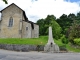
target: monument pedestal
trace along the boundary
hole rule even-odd
[[[50,52],[54,53],[55,52],[59,52],[59,48],[57,44],[55,44],[53,39],[52,32],[52,27],[49,27],[49,36],[48,43],[46,44],[44,48],[44,52]]]
[[[53,45],[49,44],[46,44],[44,48],[44,52],[51,52],[52,53],[59,52],[59,48],[57,44],[51,44]]]

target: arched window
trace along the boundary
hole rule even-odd
[[[9,22],[9,27],[12,27],[13,25],[13,19],[14,18],[10,17]]]

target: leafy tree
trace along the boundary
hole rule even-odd
[[[58,23],[54,20],[53,22],[52,20],[52,24],[53,36],[54,37],[57,39],[61,37],[61,33],[62,29]]]
[[[3,0],[2,1],[6,3],[4,4],[8,4],[7,0]]]
[[[48,15],[45,19],[45,24],[51,25],[52,21],[57,19],[56,18],[54,15]]]
[[[71,26],[71,24],[73,21],[72,17],[74,16],[72,14],[68,16],[65,14],[63,14],[60,18],[56,20],[59,25],[61,26],[62,30],[62,34],[66,34],[67,29],[68,31],[69,26]]]
[[[68,44],[68,40],[65,36],[64,34],[61,39],[62,41],[62,43],[67,44]]]
[[[39,26],[39,34],[41,35],[45,35],[45,31],[44,24],[44,19],[39,19],[37,22],[37,23]]]
[[[80,38],[80,26],[77,21],[78,20],[74,20],[72,26],[71,25],[68,31],[68,38],[70,41],[70,42],[74,44],[74,39],[76,38]]]
[[[80,12],[77,13],[77,18],[75,19],[79,22],[77,23],[80,23]]]
[[[44,23],[44,27],[46,30],[45,31],[45,35],[48,35],[48,30],[49,26],[52,26],[54,20],[57,18],[53,15],[49,15],[45,18]],[[53,28],[54,27],[52,27],[52,28]]]
[[[68,18],[71,20],[76,20],[76,18],[75,14],[71,13],[68,15]]]
[[[37,22],[38,26],[39,24],[40,30],[39,28],[40,35],[48,35],[48,30],[49,26],[52,26],[52,29],[54,38],[58,39],[61,35],[61,32],[62,30],[60,26],[56,21],[56,17],[53,15],[49,15],[44,19],[39,19]]]

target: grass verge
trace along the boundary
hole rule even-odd
[[[19,38],[0,38],[0,44],[22,44],[35,45],[45,45],[46,44],[48,40],[48,36],[41,36],[38,38],[21,38],[23,39]],[[71,47],[69,43],[67,44],[66,45],[66,49],[67,47],[68,51],[76,52],[80,52],[80,49],[77,49],[73,47]],[[55,40],[54,38],[54,42],[60,46],[64,45],[61,41],[59,38],[59,40]]]
[[[46,36],[42,37],[44,36],[40,36],[39,38],[0,38],[0,44],[26,44],[35,45],[39,45],[37,44],[41,45],[45,45],[47,43],[48,37]]]

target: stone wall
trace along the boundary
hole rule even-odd
[[[39,36],[39,26],[35,24],[32,25],[34,25],[34,29],[32,29],[31,24],[32,23],[29,23],[26,19],[26,23],[25,20],[26,17],[23,15],[25,15],[23,11],[23,10],[16,6],[16,5],[13,4],[9,6],[4,9],[3,9],[1,13],[2,13],[1,17],[0,28],[0,38],[38,38]],[[9,18],[12,18],[13,22],[12,26],[9,26],[12,24],[9,24],[9,23],[11,19]]]
[[[39,26],[35,24],[32,25],[34,25],[34,29],[32,29],[31,23],[23,21],[22,34],[22,38],[38,38],[39,36]]]
[[[27,22],[23,21],[22,33],[22,38],[31,38],[31,24]]]
[[[44,50],[44,46],[40,45],[39,46],[37,45],[22,45],[10,44],[0,44],[0,49],[10,50],[15,51],[21,51],[25,52],[32,51],[39,51],[37,50],[42,51]],[[39,48],[38,49],[38,47],[39,47]]]
[[[38,38],[39,36],[39,26],[36,24],[34,24],[34,29],[32,29],[32,35],[31,33],[32,37],[33,38]]]
[[[2,15],[1,19],[2,19],[1,23],[1,27],[0,36],[2,38],[18,38],[22,36],[19,34],[20,24],[19,26],[20,22],[20,21],[22,18],[22,12],[19,8],[14,5],[12,5],[6,9],[2,11]],[[9,27],[9,20],[11,16],[13,19],[13,26],[11,27]]]
[[[39,37],[39,26],[36,24],[34,24],[34,37],[37,38]]]

